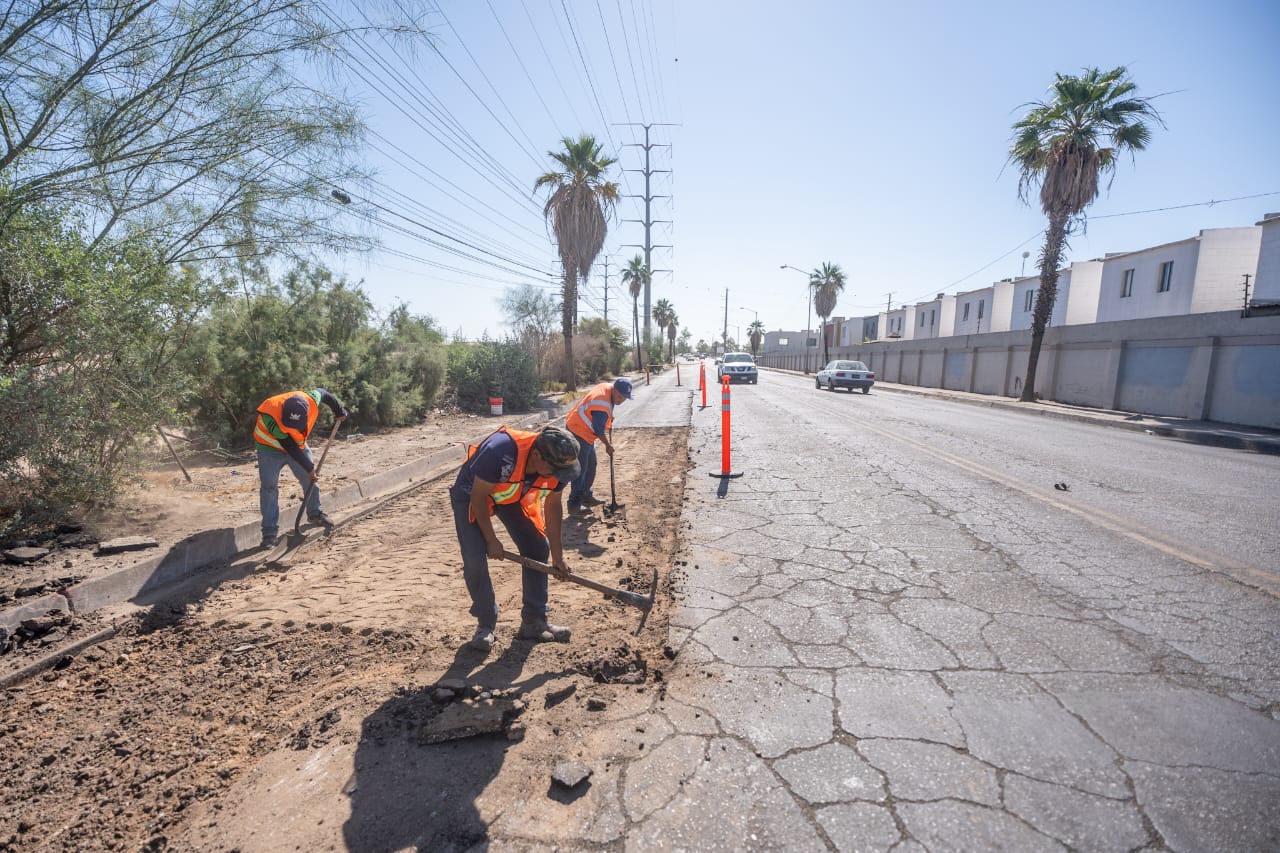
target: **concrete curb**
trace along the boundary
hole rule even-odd
[[[255,520],[238,526],[199,532],[174,545],[165,553],[84,581],[55,593],[46,594],[34,600],[0,611],[0,626],[12,631],[25,619],[41,617],[52,611],[83,613],[137,599],[154,600],[162,590],[196,576],[203,568],[251,551],[259,545],[261,534],[260,522]],[[323,495],[326,510],[336,512],[363,504],[369,504],[340,522],[344,524],[375,510],[381,505],[452,471],[464,458],[464,443],[459,444],[362,479]],[[557,412],[544,410],[511,422],[512,427],[528,428],[560,418]],[[300,501],[280,510],[282,519],[294,519],[301,505]],[[477,441],[488,432],[470,440]]]

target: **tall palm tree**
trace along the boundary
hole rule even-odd
[[[757,355],[761,342],[765,333],[765,325],[756,318],[748,327],[748,336],[753,357]]]
[[[666,299],[661,299],[654,303],[651,310],[651,314],[654,322],[658,325],[660,330],[659,343],[664,334],[667,327],[672,324],[675,313],[673,305]]]
[[[617,183],[606,180],[605,171],[617,161],[603,155],[601,146],[591,135],[583,133],[575,140],[569,137],[562,138],[563,150],[547,152],[562,168],[542,174],[535,182],[535,190],[550,186],[551,191],[544,208],[544,217],[550,222],[563,270],[562,331],[564,338],[566,364],[565,382],[569,390],[577,389],[573,352],[573,339],[578,277],[585,279],[602,248],[607,234],[607,220],[620,196]]]
[[[824,262],[820,268],[816,268],[810,275],[810,286],[812,290],[814,310],[823,321],[823,365],[828,361],[828,346],[825,328],[826,322],[833,312],[839,295],[844,289],[846,282],[846,276],[837,263]]]
[[[678,334],[678,317],[673,311],[670,316],[667,328],[667,336],[669,343],[668,361],[674,362],[674,347]]]
[[[649,270],[645,265],[641,256],[637,254],[628,263],[621,273],[621,280],[628,286],[628,291],[633,298],[633,330],[636,349],[636,358],[635,365],[638,370],[643,368],[638,318],[638,301],[651,277]]]
[[[1032,188],[1038,185],[1040,205],[1049,222],[1039,260],[1040,283],[1033,311],[1032,340],[1021,401],[1034,401],[1036,371],[1044,334],[1056,297],[1058,267],[1071,230],[1071,220],[1079,216],[1097,198],[1102,173],[1113,175],[1119,154],[1145,149],[1152,135],[1147,120],[1165,126],[1148,98],[1136,97],[1137,86],[1129,78],[1126,68],[1121,66],[1105,72],[1089,67],[1079,76],[1056,74],[1049,100],[1031,103],[1026,116],[1016,123],[1008,160],[1019,168],[1019,196],[1025,203]]]

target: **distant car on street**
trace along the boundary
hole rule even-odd
[[[725,353],[717,369],[717,380],[722,381],[724,376],[728,376],[731,382],[739,381],[758,384],[758,371],[751,353]]]
[[[815,375],[815,387],[819,389],[825,388],[833,391],[837,388],[845,388],[851,392],[856,388],[861,389],[864,394],[868,393],[874,384],[875,374],[862,361],[842,360],[833,360]]]

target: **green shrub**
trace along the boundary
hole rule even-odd
[[[540,386],[534,357],[516,342],[510,340],[501,342],[485,341],[474,343],[456,341],[448,347],[448,382],[456,397],[458,405],[463,410],[476,413],[489,413],[490,398],[501,397],[504,401],[504,411],[525,412],[535,408]]]

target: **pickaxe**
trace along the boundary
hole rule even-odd
[[[650,592],[646,597],[631,591],[614,588],[569,572],[561,572],[550,565],[515,553],[503,551],[503,559],[519,563],[523,567],[583,586],[601,593],[607,598],[613,598],[623,603],[642,610],[643,615],[635,634],[639,634],[655,601],[658,579],[656,566],[653,570]]]

